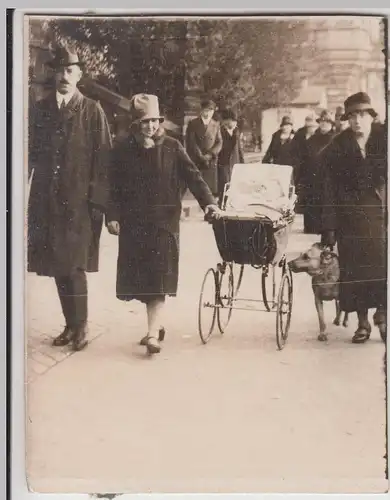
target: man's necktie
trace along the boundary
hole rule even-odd
[[[61,110],[59,111],[63,111],[65,108],[65,100],[63,99],[62,101],[59,109]]]

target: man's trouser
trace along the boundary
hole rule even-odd
[[[73,328],[81,326],[86,323],[87,319],[88,311],[87,284],[87,279],[85,271],[82,269],[77,269],[68,276],[56,277],[55,279],[62,308],[66,323],[69,328]]]

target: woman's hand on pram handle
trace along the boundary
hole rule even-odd
[[[119,235],[120,231],[120,225],[118,221],[109,221],[107,224],[107,228],[110,234],[115,235]]]
[[[222,213],[221,209],[216,205],[210,205],[206,206],[205,211],[204,220],[210,222],[213,220],[218,219],[221,217]]]

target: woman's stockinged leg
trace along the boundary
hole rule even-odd
[[[146,304],[148,324],[148,335],[154,337],[158,338],[159,330],[163,327],[163,323],[165,306],[165,296],[160,297],[162,298],[157,298],[150,301]]]
[[[151,300],[146,303],[148,326],[148,333],[146,337],[141,340],[141,345],[145,345],[147,347],[147,351],[151,354],[155,354],[160,352],[161,348],[159,338],[159,333],[161,329],[163,320],[163,315],[165,307],[165,296],[162,296]]]

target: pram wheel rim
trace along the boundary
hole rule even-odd
[[[293,295],[292,274],[284,268],[280,283],[277,301],[276,320],[276,340],[279,351],[283,349],[287,340],[291,322],[293,299]],[[284,299],[284,295],[283,293],[287,283],[287,290],[288,298],[287,303]],[[286,318],[286,322],[284,326],[282,319],[285,314]]]
[[[217,302],[218,285],[217,280],[217,272],[213,268],[209,268],[206,272],[203,279],[199,298],[198,309],[198,329],[201,340],[203,344],[206,344],[209,340],[213,332],[215,324],[217,312],[217,308],[215,307]],[[207,300],[205,304],[203,301],[204,298],[206,285],[209,279],[213,285],[213,292],[212,303],[208,304]],[[205,312],[204,310],[206,307],[213,308],[213,311],[210,324],[208,328],[204,328],[204,326],[202,323],[202,315],[203,317]]]

